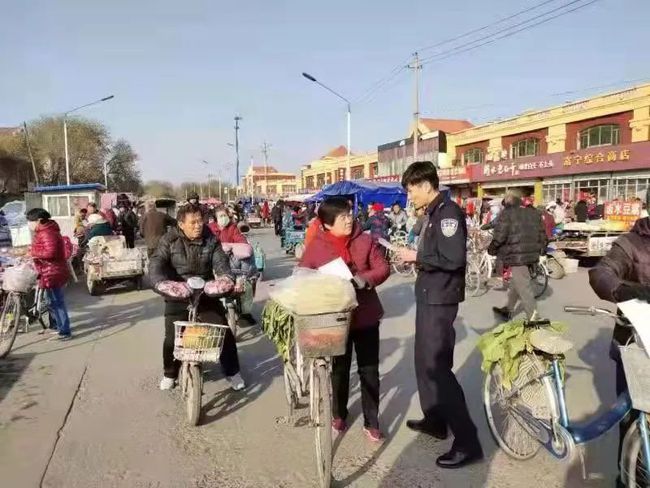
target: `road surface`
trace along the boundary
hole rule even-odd
[[[231,392],[217,366],[207,372],[202,426],[187,428],[178,391],[162,392],[157,389],[161,373],[162,300],[150,291],[121,290],[90,298],[79,284],[68,291],[75,339],[66,343],[54,343],[33,332],[19,336],[11,354],[0,362],[0,486],[15,488],[49,487],[56,488],[215,488],[316,487],[313,434],[305,421],[305,408],[292,419],[286,418],[281,365],[270,342],[255,327],[242,329],[239,346],[243,374],[249,385],[244,393]],[[411,280],[394,276],[379,290],[387,313],[381,327],[381,422],[388,439],[382,446],[372,445],[363,436],[358,384],[354,375],[351,391],[351,429],[335,443],[334,473],[337,487],[523,487],[533,482],[543,487],[613,486],[617,436],[612,432],[585,450],[588,481],[583,481],[580,463],[560,464],[542,452],[528,462],[514,462],[498,451],[489,434],[482,410],[480,356],[474,345],[479,335],[495,324],[490,308],[505,301],[504,292],[493,291],[479,298],[470,298],[462,305],[457,323],[456,372],[463,386],[486,453],[486,462],[457,471],[442,471],[435,467],[435,458],[450,448],[451,441],[435,442],[406,429],[405,420],[420,417],[413,366],[414,303]],[[543,315],[571,323],[568,335],[577,347],[567,355],[568,403],[571,416],[583,420],[614,399],[613,368],[607,356],[612,325],[607,319],[571,317],[561,311],[564,304],[600,304],[589,288],[585,269],[552,284],[540,306]],[[289,273],[295,261],[283,254],[270,230],[258,230],[251,236],[266,248],[268,268],[255,300],[257,315],[273,284]]]

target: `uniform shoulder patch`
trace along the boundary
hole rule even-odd
[[[441,230],[444,236],[449,238],[455,235],[458,229],[459,223],[457,219],[450,218],[446,218],[441,220]]]

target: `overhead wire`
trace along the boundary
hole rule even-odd
[[[578,5],[570,9],[563,10],[569,6],[585,0],[572,0],[572,1],[522,22],[513,25],[486,36],[450,49],[419,60],[422,65],[435,61],[448,58],[483,46],[491,44],[499,40],[510,37],[520,32],[528,30],[557,18],[584,8],[601,0],[591,0],[586,3]],[[524,25],[559,10],[563,11],[556,14],[529,25]],[[520,29],[510,30],[514,27],[523,26]],[[504,34],[495,38],[494,36],[504,32]],[[480,44],[471,45],[478,42]]]

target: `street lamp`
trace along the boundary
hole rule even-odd
[[[69,155],[68,145],[67,122],[67,116],[72,113],[84,108],[104,102],[113,99],[115,95],[111,95],[100,99],[86,104],[72,109],[68,111],[63,114],[64,132],[64,147],[65,151],[66,173],[66,180],[68,187],[70,184],[70,178]],[[105,179],[105,183],[107,180],[107,168],[105,163],[104,167]]]
[[[223,176],[222,174],[218,174],[218,182],[219,194],[219,198],[223,203],[222,190],[222,182]],[[207,160],[202,160],[202,163],[209,167],[210,166],[210,162],[206,161]],[[215,165],[217,166],[217,170],[220,171],[223,167],[223,165]],[[208,174],[208,184],[210,188],[210,178],[211,174]]]
[[[302,76],[308,80],[317,84],[328,91],[333,94],[337,97],[346,102],[347,106],[347,157],[346,170],[347,178],[351,180],[352,179],[351,170],[351,102],[346,98],[324,84],[319,81],[314,77],[307,73],[303,72]]]

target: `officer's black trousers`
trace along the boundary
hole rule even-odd
[[[448,427],[455,437],[454,448],[468,452],[473,452],[480,448],[475,426],[470,417],[462,389],[452,370],[456,334],[453,324],[458,312],[458,305],[430,305],[418,302],[416,316],[415,353],[415,369],[421,407],[426,421],[430,426],[438,429]]]

